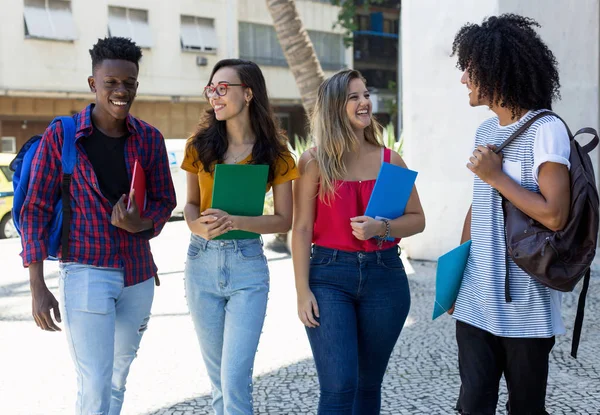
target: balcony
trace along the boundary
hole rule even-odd
[[[354,33],[354,62],[356,67],[363,63],[371,66],[376,65],[385,66],[387,70],[397,67],[398,53],[398,36],[391,34],[360,31]]]

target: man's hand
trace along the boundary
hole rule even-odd
[[[52,309],[57,322],[61,323],[61,317],[59,309],[59,303],[43,281],[35,280],[30,283],[30,285],[32,296],[32,314],[37,326],[46,331],[62,331],[55,323],[52,318],[50,311]]]
[[[131,233],[137,233],[150,228],[145,226],[144,219],[141,218],[139,209],[135,199],[135,190],[132,189],[129,196],[129,199],[131,203],[128,210],[125,203],[126,195],[122,195],[118,202],[114,205],[111,217],[111,224],[125,230]]]
[[[502,165],[502,155],[494,152],[497,147],[493,145],[483,146],[479,145],[474,151],[473,154],[470,158],[467,167],[482,180],[492,186],[494,181],[503,174]]]
[[[386,229],[384,222],[379,220],[376,220],[368,216],[358,216],[351,219],[352,234],[359,240],[368,240],[375,236],[380,236],[384,234]]]

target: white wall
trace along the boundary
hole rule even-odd
[[[472,175],[465,166],[471,151],[476,128],[484,119],[495,115],[485,108],[471,108],[468,103],[467,89],[460,82],[461,73],[455,68],[456,58],[449,57],[454,36],[461,26],[466,22],[481,23],[484,17],[509,12],[521,13],[536,18],[542,25],[541,36],[549,45],[557,57],[560,67],[563,100],[555,107],[575,129],[581,126],[598,126],[598,85],[599,69],[598,0],[577,1],[577,7],[568,8],[574,3],[561,0],[447,0],[443,2],[435,0],[405,0],[402,9],[403,114],[405,146],[405,159],[409,167],[419,171],[417,186],[426,215],[427,227],[424,233],[407,239],[403,244],[412,258],[433,259],[459,244],[464,218],[472,199]]]

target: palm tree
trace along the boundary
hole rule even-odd
[[[318,87],[325,78],[324,74],[312,43],[298,13],[294,0],[266,0],[266,4],[273,19],[274,27],[288,64],[297,84],[305,111],[309,115],[316,101]]]

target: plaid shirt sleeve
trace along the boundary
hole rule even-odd
[[[24,266],[28,267],[31,263],[44,261],[48,255],[48,245],[49,227],[55,204],[59,196],[59,191],[61,172],[59,144],[57,138],[62,136],[62,130],[60,122],[46,129],[35,155],[32,161],[28,188],[21,212],[22,230],[22,237],[21,241],[23,250],[21,254]]]
[[[143,216],[152,219],[154,227],[151,237],[155,237],[159,235],[162,229],[170,217],[173,210],[176,206],[176,197],[171,175],[165,143],[163,136],[157,130],[153,129],[151,133],[152,139],[155,144],[155,156],[152,164],[147,174],[147,207]]]

